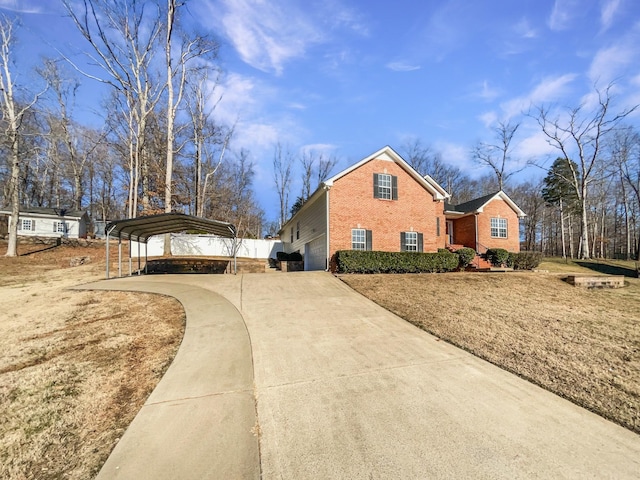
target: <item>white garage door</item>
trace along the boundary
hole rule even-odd
[[[305,270],[326,270],[326,243],[325,236],[323,235],[315,239],[305,245]]]

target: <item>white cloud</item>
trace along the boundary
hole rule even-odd
[[[469,147],[449,142],[437,142],[434,146],[434,150],[441,152],[443,161],[459,168],[464,171],[470,169],[475,168],[476,166],[471,159]]]
[[[514,32],[522,38],[529,39],[536,38],[538,35],[536,30],[531,26],[526,18],[524,18],[514,26]]]
[[[624,72],[624,68],[636,61],[639,53],[638,48],[635,42],[624,41],[622,42],[599,50],[593,58],[589,71],[589,77],[592,82],[600,84],[607,84],[614,80]]]
[[[498,118],[498,116],[496,112],[492,111],[481,114],[479,118],[487,129],[488,128],[489,128],[497,122]]]
[[[399,61],[401,62],[390,62],[385,66],[389,69],[398,72],[405,72],[419,70],[421,67],[418,65],[413,65],[405,62]]]
[[[538,163],[538,160],[558,153],[557,149],[552,146],[548,143],[547,138],[541,130],[537,125],[523,138],[519,141],[514,150],[514,158],[517,158],[524,162],[532,160]]]
[[[527,94],[523,96],[517,97],[501,104],[501,107],[505,114],[506,120],[518,115],[527,110],[534,105],[555,101],[565,96],[568,89],[569,84],[573,82],[577,76],[576,74],[565,74],[557,77],[549,77],[544,79],[538,84]]]
[[[45,13],[42,3],[35,0],[0,0],[0,9],[8,10],[16,13],[27,14],[38,14]]]
[[[222,0],[224,10],[220,12],[222,27],[243,60],[254,67],[264,71],[275,71],[278,75],[282,72],[285,63],[291,59],[303,57],[310,46],[323,40],[323,33],[308,15],[304,13],[292,2],[268,2],[260,0]]]
[[[548,25],[551,30],[563,30],[567,29],[577,13],[582,11],[584,7],[579,0],[555,0],[553,8],[548,21]]]
[[[603,4],[601,10],[601,22],[603,31],[607,30],[611,25],[613,21],[614,17],[618,10],[621,4],[620,0],[606,0]]]
[[[304,58],[312,47],[323,44],[334,43],[346,43],[336,41],[340,33],[349,32],[361,36],[367,36],[369,32],[367,23],[357,10],[342,5],[342,0],[329,0],[315,4],[306,4],[291,0],[268,1],[264,0],[200,0],[193,4],[204,27],[212,28],[211,22],[217,23],[217,30],[226,36],[244,62],[262,71],[281,74],[288,63],[296,59]]]
[[[310,151],[322,153],[327,154],[333,152],[337,149],[337,145],[331,144],[315,143],[317,144],[309,144],[302,146],[300,150],[304,152],[308,152]]]
[[[495,99],[495,98],[499,96],[499,90],[490,87],[488,81],[484,80],[482,85],[482,89],[478,96],[485,101],[491,101]]]

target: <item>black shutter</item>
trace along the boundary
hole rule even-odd
[[[379,174],[375,173],[373,175],[373,194],[374,198],[379,198],[379,186],[378,175]]]
[[[440,230],[440,217],[436,217],[436,235],[439,237],[441,235]]]
[[[423,235],[422,233],[418,233],[417,235],[418,239],[417,251],[419,252],[423,252]]]
[[[372,231],[370,230],[366,230],[366,247],[365,247],[367,251],[371,251],[372,249]]]
[[[35,231],[36,229],[35,224],[35,220],[32,220],[31,223],[31,231]]]
[[[392,200],[398,200],[398,191],[397,176],[392,176]]]
[[[404,232],[400,232],[400,237],[401,251],[406,251],[406,233]]]
[[[56,233],[57,233],[57,223],[55,220],[53,223],[53,232]]]

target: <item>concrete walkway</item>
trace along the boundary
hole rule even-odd
[[[320,272],[282,274],[151,276],[99,282],[85,287],[163,292],[179,298],[187,312],[187,334],[176,359],[101,471],[100,478],[115,478],[120,471],[122,478],[251,478],[282,479],[569,478],[639,478],[640,466],[640,436],[635,434],[419,330],[357,294],[329,274]],[[176,413],[161,402],[183,406],[183,389],[204,403],[224,397],[215,407],[189,407]],[[256,446],[250,376],[252,357],[260,441]],[[203,317],[217,325],[192,334],[191,322],[199,323]],[[242,319],[249,331],[251,352],[246,331],[242,335]],[[194,347],[200,352],[184,362]],[[144,413],[154,408],[165,409],[156,414]],[[198,336],[198,342],[188,341],[187,335]],[[205,305],[209,295],[213,304]]]

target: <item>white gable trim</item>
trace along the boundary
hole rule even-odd
[[[410,166],[402,157],[389,146],[386,146],[381,149],[366,157],[360,161],[346,169],[340,172],[324,182],[326,186],[331,187],[335,181],[341,178],[365,164],[374,159],[386,161],[391,161],[397,164],[411,176],[433,196],[434,200],[444,200],[450,197],[448,193],[430,177],[426,178],[419,175],[417,171]]]

